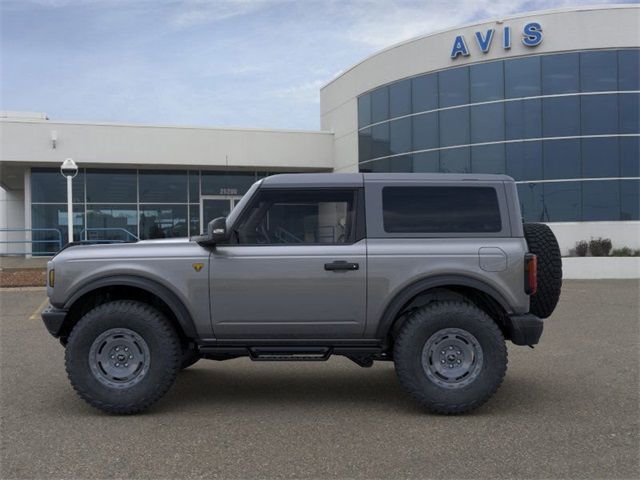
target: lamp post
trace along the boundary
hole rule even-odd
[[[65,159],[60,168],[61,174],[66,178],[67,184],[67,203],[68,237],[68,243],[73,242],[73,208],[72,185],[72,179],[78,174],[78,168],[75,162],[70,158]]]

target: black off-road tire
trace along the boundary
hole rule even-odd
[[[182,353],[179,338],[172,324],[157,310],[148,304],[129,300],[111,301],[100,305],[86,313],[74,327],[69,337],[65,354],[66,370],[71,383],[78,395],[94,407],[111,414],[136,414],[148,408],[165,394],[173,383],[180,368],[182,357]],[[145,343],[149,361],[144,375],[132,386],[117,388],[105,385],[105,381],[98,379],[100,375],[95,373],[97,366],[91,360],[92,347],[102,336],[118,329],[125,329],[135,335]]]
[[[537,256],[537,292],[530,297],[530,312],[541,318],[547,318],[552,314],[556,307],[560,297],[562,284],[562,262],[560,249],[556,238],[552,231],[547,225],[539,223],[524,223],[524,232],[529,251]]]
[[[182,356],[181,365],[180,369],[183,370],[191,366],[196,363],[201,359],[201,354],[191,345],[187,345],[182,352]]]
[[[394,356],[395,368],[401,385],[423,406],[431,412],[442,414],[460,414],[469,412],[481,406],[495,393],[501,384],[505,375],[507,366],[507,351],[503,334],[495,322],[486,313],[475,306],[464,302],[437,302],[421,308],[414,312],[401,327],[394,343]],[[474,377],[467,377],[452,387],[445,387],[435,382],[427,373],[428,367],[423,364],[423,350],[427,349],[432,339],[453,329],[463,332],[477,340],[481,348],[479,367],[475,368]]]

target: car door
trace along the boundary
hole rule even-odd
[[[230,244],[217,245],[211,256],[210,280],[212,323],[216,338],[353,338],[362,336],[366,319],[366,240],[364,236],[364,201],[362,190],[355,188],[333,189],[260,189],[231,228]]]

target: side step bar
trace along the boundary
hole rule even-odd
[[[254,347],[249,349],[249,356],[252,361],[325,361],[329,359],[332,353],[331,347],[309,347],[305,348],[295,347]]]

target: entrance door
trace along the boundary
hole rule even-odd
[[[200,218],[201,234],[203,234],[209,222],[214,219],[220,217],[227,217],[236,204],[242,197],[240,196],[201,196],[200,209]]]

